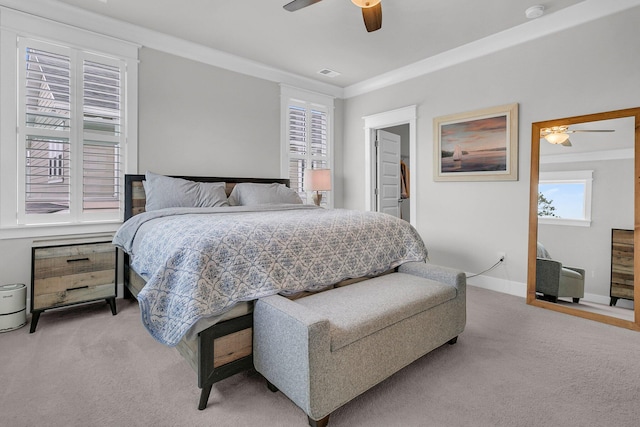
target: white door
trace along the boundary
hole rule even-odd
[[[377,201],[378,211],[392,215],[400,218],[400,196],[401,192],[400,185],[401,180],[400,173],[400,165],[401,139],[399,135],[394,134],[381,130],[377,130]]]

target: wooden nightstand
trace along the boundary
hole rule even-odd
[[[51,246],[32,247],[31,311],[32,315],[30,334],[35,331],[41,313],[45,310],[104,299],[110,306],[113,315],[117,314],[115,301],[116,293],[117,260],[116,249],[110,241]]]

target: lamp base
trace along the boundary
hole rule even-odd
[[[314,204],[318,206],[320,206],[320,205],[322,198],[322,194],[317,191],[312,196]]]

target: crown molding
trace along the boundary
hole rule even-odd
[[[465,62],[539,38],[620,12],[636,6],[640,5],[640,0],[585,0],[585,1],[504,31],[489,36],[411,64],[344,88],[344,98],[350,98],[393,85]]]
[[[54,0],[0,0],[0,5],[11,9],[79,28],[91,31],[185,58],[246,75],[278,83],[283,83],[340,98],[343,98],[343,88],[302,76],[202,45],[91,12]]]
[[[507,48],[629,9],[640,5],[640,0],[586,0],[556,12],[525,23],[521,25],[436,55],[344,88],[299,75],[231,54],[91,12],[54,0],[0,0],[0,5],[12,9],[98,33],[185,58],[228,70],[278,83],[282,83],[329,95],[338,98],[350,98],[374,91],[487,55]]]

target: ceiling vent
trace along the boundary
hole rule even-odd
[[[340,73],[330,69],[325,68],[318,71],[318,73],[327,77],[331,77],[332,78],[340,75]]]

